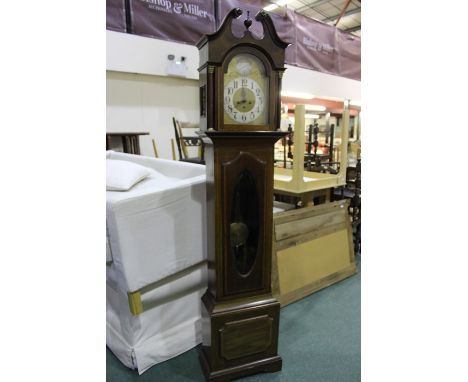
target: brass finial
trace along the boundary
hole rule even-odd
[[[244,24],[247,30],[249,29],[252,24],[252,20],[251,20],[249,15],[250,11],[247,11],[247,17],[245,21],[244,19]]]

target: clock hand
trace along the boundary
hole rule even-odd
[[[246,103],[248,102],[246,98],[246,97],[241,100],[236,102],[235,101],[236,105]]]

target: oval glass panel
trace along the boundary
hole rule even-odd
[[[235,266],[239,274],[244,276],[248,274],[254,265],[257,253],[259,229],[259,212],[258,197],[255,179],[251,172],[246,169],[244,169],[239,176],[238,180],[234,188],[233,197],[231,205],[230,234],[230,244],[231,256],[233,257]]]

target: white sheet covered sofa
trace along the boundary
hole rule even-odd
[[[207,287],[206,267],[205,166],[194,164],[107,151],[107,159],[131,161],[157,171],[157,176],[150,175],[127,191],[106,191],[107,213],[107,254],[106,258],[107,278],[107,346],[127,366],[138,370],[140,374],[153,365],[173,357],[192,348],[201,342],[201,298]]]

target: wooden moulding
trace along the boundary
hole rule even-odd
[[[284,212],[274,215],[273,224],[273,242],[272,289],[274,297],[284,306],[289,304],[346,278],[356,273],[356,269],[352,236],[352,228],[348,213],[348,200],[342,200],[335,202]]]
[[[246,364],[234,366],[218,371],[210,371],[210,368],[205,351],[202,347],[199,351],[199,357],[203,372],[205,376],[206,380],[214,382],[224,382],[261,372],[276,372],[281,370],[282,366],[282,360],[280,356],[274,356],[266,359],[256,360]]]

